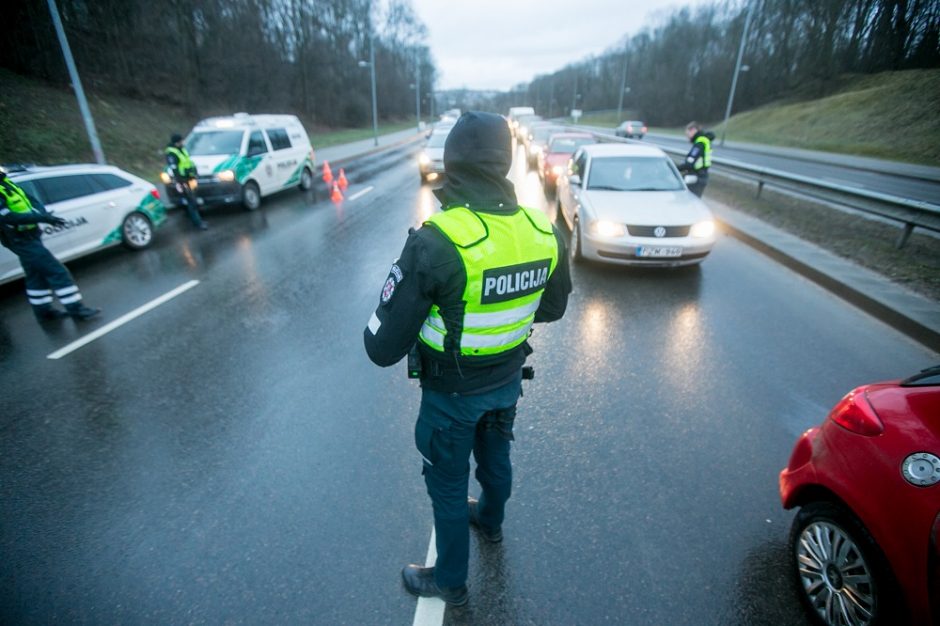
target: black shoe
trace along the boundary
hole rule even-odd
[[[58,320],[68,316],[68,312],[49,306],[41,308],[34,308],[34,313],[38,320],[43,321]]]
[[[477,499],[468,496],[468,508],[470,525],[476,528],[482,537],[487,541],[491,543],[500,543],[503,539],[501,528],[491,529],[483,526],[480,522],[478,508],[479,503]]]
[[[92,308],[86,306],[82,304],[78,304],[77,306],[73,306],[67,307],[67,314],[77,320],[86,320],[99,314],[101,311],[100,309]]]
[[[454,606],[462,606],[468,603],[468,590],[465,584],[458,587],[439,587],[434,580],[434,567],[423,567],[411,563],[402,569],[402,577],[405,588],[411,594],[422,597],[437,597]]]

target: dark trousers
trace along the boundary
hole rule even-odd
[[[692,172],[698,177],[698,181],[694,184],[688,185],[689,190],[693,193],[698,197],[702,197],[706,186],[708,182],[708,173],[704,174]]]
[[[81,294],[68,270],[43,244],[40,238],[26,235],[9,238],[5,245],[17,255],[25,275],[25,285],[28,299],[31,305],[38,311],[49,309],[53,301],[53,294],[68,308],[73,309],[81,306]]]
[[[435,566],[435,582],[442,587],[457,587],[466,583],[468,570],[469,544],[468,490],[469,474],[469,457],[472,451],[477,464],[476,477],[482,488],[479,506],[480,523],[487,527],[496,529],[503,523],[505,504],[511,495],[512,475],[510,448],[517,401],[521,391],[521,374],[512,381],[494,390],[476,395],[463,395],[424,390],[415,431],[416,446],[424,459],[423,472],[428,493],[432,501],[436,538],[437,560]]]
[[[203,221],[198,209],[198,203],[196,195],[186,182],[177,185],[177,189],[180,194],[180,203],[184,206],[191,221],[195,226],[200,226]]]

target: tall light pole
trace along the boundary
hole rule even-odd
[[[728,123],[731,111],[739,73],[747,70],[742,70],[742,61],[747,35],[755,1],[751,0],[749,4],[737,58],[723,124],[721,137],[719,145],[724,146]]]
[[[70,49],[57,7],[54,0],[48,0],[48,4],[56,32],[63,52],[73,88],[74,88],[91,146],[97,163],[102,164],[106,163],[93,120]]]
[[[622,109],[624,96],[626,89],[625,78],[626,80],[627,61],[626,50],[624,54],[621,83],[618,104],[617,125],[622,121]]]
[[[421,133],[421,115],[420,92],[420,76],[421,70],[420,55],[418,54],[418,50],[416,47],[416,83],[415,81],[416,89],[416,103],[417,125],[417,132]]]
[[[371,85],[372,113],[373,126],[374,145],[378,147],[377,116],[376,81],[375,76],[374,38],[370,31],[370,58],[369,62],[363,61],[358,62],[359,67],[370,67]]]

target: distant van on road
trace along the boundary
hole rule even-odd
[[[314,183],[315,155],[308,136],[299,119],[293,115],[250,115],[246,113],[238,113],[232,116],[208,118],[199,122],[185,139],[185,145],[197,169],[197,198],[201,205],[240,203],[248,210],[255,210],[260,207],[262,197],[296,186],[303,191],[311,189]],[[167,172],[162,172],[161,177],[173,202],[178,205],[179,196]]]

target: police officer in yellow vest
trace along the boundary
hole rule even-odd
[[[711,165],[711,143],[715,138],[715,134],[703,130],[699,124],[693,121],[686,126],[686,134],[692,144],[691,148],[685,159],[679,166],[680,171],[693,174],[698,178],[697,182],[689,185],[689,189],[699,197],[701,197],[708,182],[708,171]]]
[[[0,169],[0,243],[17,255],[24,272],[27,297],[37,318],[41,320],[50,320],[70,316],[78,320],[84,320],[99,314],[100,310],[84,306],[81,294],[70,273],[42,243],[40,224],[47,224],[57,227],[67,226],[67,221],[48,212],[39,200],[28,195],[8,177],[5,170]],[[53,295],[65,306],[65,311],[53,307]]]
[[[191,184],[196,178],[197,173],[196,168],[183,144],[183,137],[178,134],[173,134],[169,144],[165,150],[167,166],[167,172],[171,178],[175,187],[193,225],[202,230],[206,230],[208,226],[199,213],[197,200]]]
[[[500,543],[505,504],[511,492],[510,444],[525,359],[532,351],[527,342],[533,323],[555,321],[564,315],[571,283],[563,238],[541,211],[518,206],[512,183],[506,179],[512,160],[509,126],[501,116],[470,111],[460,118],[446,139],[444,157],[446,184],[436,192],[444,210],[430,217],[419,230],[412,230],[381,291],[380,302],[363,334],[370,360],[383,367],[399,362],[415,345],[418,353],[409,356],[409,371],[420,362],[421,404],[415,430],[415,444],[423,459],[423,473],[433,508],[437,555],[435,567],[408,565],[402,571],[404,586],[413,595],[442,598],[453,606],[466,603],[470,524],[485,542]],[[469,457],[472,452],[477,463],[476,477],[481,486],[480,499],[468,498]]]

